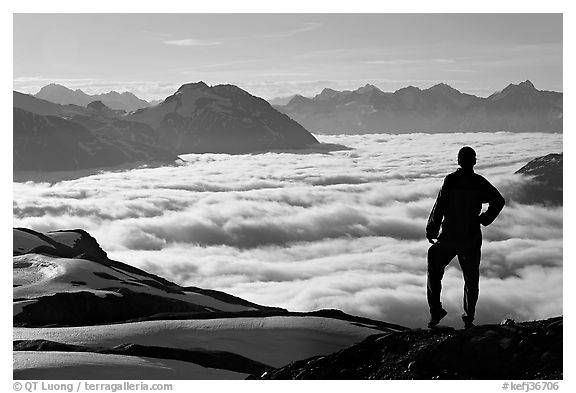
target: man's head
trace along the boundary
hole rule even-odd
[[[470,146],[466,146],[462,148],[461,148],[458,154],[458,164],[464,169],[472,169],[476,163],[476,153],[473,148],[469,147]]]

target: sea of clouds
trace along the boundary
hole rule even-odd
[[[490,180],[507,199],[507,205],[492,226],[483,229],[484,239],[477,321],[481,323],[498,322],[507,317],[522,320],[562,315],[563,208],[515,204],[511,199],[528,179],[513,173],[536,156],[562,151],[562,134],[463,133],[459,134],[358,135],[318,136],[321,141],[349,146],[351,150],[302,154],[274,153],[247,155],[184,155],[185,165],[110,172],[54,183],[14,183],[13,225],[40,230],[83,228],[92,234],[111,258],[141,267],[180,284],[220,290],[260,304],[284,307],[296,311],[330,308],[409,326],[422,326],[428,319],[425,291],[427,243],[424,234],[425,225],[444,176],[457,168],[456,153],[465,144],[475,148],[479,157],[476,171]],[[447,268],[443,284],[443,304],[449,312],[446,323],[460,326],[463,280],[456,260]]]

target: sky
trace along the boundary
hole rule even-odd
[[[495,185],[508,201],[498,219],[483,231],[480,295],[477,312],[477,323],[497,323],[508,317],[518,321],[546,318],[563,314],[563,207],[547,207],[514,203],[514,198],[530,180],[514,173],[533,158],[563,150],[563,134],[459,133],[451,134],[385,134],[321,136],[322,141],[350,146],[352,150],[307,154],[271,153],[252,155],[199,154],[184,155],[185,165],[102,173],[55,183],[39,182],[13,183],[13,226],[43,231],[82,227],[95,237],[110,258],[136,266],[179,284],[219,290],[264,305],[303,311],[330,308],[411,327],[424,326],[428,318],[426,299],[426,255],[429,245],[424,236],[426,221],[445,175],[457,168],[456,153],[463,144],[476,147],[478,161],[475,170]],[[461,327],[463,279],[456,260],[447,268],[443,283],[443,303],[449,314],[444,321],[451,326]]]
[[[386,92],[410,85],[426,88],[442,81],[466,93],[486,96],[507,86],[528,79],[540,90],[563,91],[562,68],[562,14],[14,14],[13,85],[15,90],[35,94],[42,86],[55,82],[93,94],[112,90],[130,91],[147,100],[162,99],[171,94],[182,84],[202,80],[209,84],[233,83],[256,95],[267,99],[298,94],[313,96],[327,86],[338,90],[355,89],[370,82]]]

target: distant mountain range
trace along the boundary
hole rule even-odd
[[[121,164],[174,162],[179,154],[196,153],[217,153],[240,154],[265,151],[302,149],[318,145],[318,141],[307,129],[318,133],[423,132],[474,132],[478,131],[561,132],[563,115],[562,93],[537,90],[529,80],[516,85],[511,84],[501,91],[484,98],[462,93],[443,83],[424,90],[410,86],[388,94],[369,84],[354,91],[340,91],[325,89],[313,99],[295,95],[286,105],[271,106],[268,102],[232,85],[207,86],[204,82],[184,84],[173,94],[152,106],[130,93],[109,93],[92,96],[54,84],[46,86],[35,96],[14,92],[14,133],[14,170],[49,171],[108,167]],[[47,97],[57,103],[37,97]],[[132,109],[145,104],[144,108]]]
[[[398,133],[426,132],[430,133],[447,132],[480,132],[484,131],[537,132],[562,132],[563,108],[563,93],[537,90],[529,80],[518,84],[510,84],[504,89],[485,98],[463,93],[443,83],[424,90],[411,86],[392,92],[384,92],[370,84],[353,91],[340,91],[325,89],[313,98],[295,96],[285,105],[276,105],[275,108],[291,117],[312,132],[329,134],[352,133],[377,133],[381,132]]]
[[[128,111],[132,111],[153,105],[145,100],[139,98],[132,93],[128,92],[119,93],[115,91],[111,91],[107,93],[92,95],[87,94],[79,89],[73,90],[61,85],[52,83],[43,87],[34,96],[41,99],[58,104],[67,105],[71,104],[85,107],[90,103],[94,101],[100,101],[110,108]]]
[[[263,99],[256,97],[233,85],[221,85],[210,87],[202,82],[183,85],[176,93],[155,105],[132,112],[108,107],[104,101],[92,101],[85,106],[73,104],[58,104],[17,92],[13,92],[14,118],[14,171],[59,171],[106,167],[130,163],[169,163],[178,159],[177,154],[198,153],[223,153],[236,154],[283,149],[300,149],[318,144],[317,140],[299,124],[276,110]]]

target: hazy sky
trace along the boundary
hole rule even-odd
[[[314,95],[323,88],[354,89],[370,82],[388,92],[410,84],[424,88],[443,81],[464,92],[485,96],[510,84],[529,79],[540,89],[562,91],[562,14],[14,14],[14,89],[35,94],[41,86],[54,82],[93,93],[115,90],[129,90],[146,99],[163,99],[183,83],[202,80],[210,84],[232,83],[265,98],[295,94]]]

